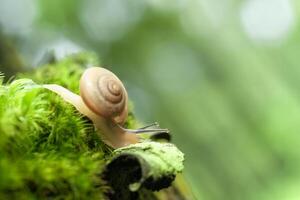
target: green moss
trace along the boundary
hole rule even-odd
[[[102,143],[89,120],[80,114],[69,104],[63,101],[60,97],[45,89],[41,88],[39,84],[35,83],[30,79],[18,79],[7,85],[1,84],[0,89],[0,193],[0,199],[38,199],[42,198],[65,199],[99,198],[107,188],[98,177],[105,163],[104,155],[110,151],[108,147]],[[44,82],[56,83],[60,83],[73,90],[78,90],[78,82],[80,74],[85,64],[94,59],[86,59],[81,55],[75,59],[71,57],[54,64],[45,66],[30,75],[21,75],[22,77],[27,76],[40,83]]]
[[[8,86],[1,86],[0,91],[0,134],[1,138],[0,145],[0,197],[15,198],[17,194],[22,194],[22,198],[26,197],[31,198],[51,197],[56,198],[76,198],[92,196],[101,196],[103,192],[101,188],[101,179],[96,179],[96,174],[101,172],[103,165],[103,149],[105,147],[95,133],[91,123],[85,119],[70,106],[52,93],[41,88],[30,80],[26,79],[20,79],[13,82]],[[100,187],[95,189],[95,183]]]

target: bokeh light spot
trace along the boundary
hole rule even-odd
[[[36,6],[35,2],[32,0],[0,0],[0,25],[6,33],[17,35],[21,34],[25,34],[31,31],[33,23],[37,13]]]
[[[245,31],[250,38],[256,41],[273,41],[280,40],[286,37],[295,21],[293,12],[291,4],[289,0],[248,0],[242,5],[241,12],[241,17],[242,25]]]
[[[81,13],[80,19],[84,27],[91,37],[97,40],[106,42],[115,40],[119,38],[127,32],[140,18],[143,11],[143,4],[138,1],[118,0],[105,0],[101,1],[95,0],[88,0],[84,2],[83,7]]]
[[[52,51],[53,51],[55,59],[57,59],[59,60],[67,56],[68,55],[80,52],[85,50],[82,47],[66,38],[60,38],[53,41],[47,43],[39,49],[37,55],[35,56],[35,60],[33,63],[34,66],[37,66],[46,54]]]

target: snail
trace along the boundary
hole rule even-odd
[[[97,67],[90,67],[85,70],[82,75],[80,81],[80,95],[76,94],[61,86],[56,84],[45,84],[43,87],[56,93],[60,96],[67,102],[71,104],[82,114],[88,117],[93,123],[96,129],[100,130],[101,135],[100,136],[103,141],[108,145],[114,148],[118,148],[137,143],[141,141],[141,137],[137,133],[160,133],[169,132],[168,129],[152,128],[150,127],[158,127],[157,123],[152,124],[138,129],[127,129],[121,126],[125,123],[128,113],[128,94],[123,84],[115,74],[105,68]]]

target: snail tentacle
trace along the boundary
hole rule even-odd
[[[146,129],[150,127],[159,127],[159,126],[158,122],[153,122],[155,123],[152,123],[143,127],[138,128],[140,129]]]
[[[157,124],[151,124],[149,125],[148,125],[144,127],[137,129],[127,129],[119,125],[118,126],[123,130],[129,133],[141,134],[142,133],[152,133],[156,134],[161,133],[169,133],[169,130],[167,129],[156,128],[154,129],[149,129],[149,127],[152,127]]]

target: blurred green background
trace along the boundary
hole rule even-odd
[[[157,121],[164,127],[170,128],[173,134],[174,143],[186,154],[185,175],[197,199],[214,200],[269,200],[289,200],[300,199],[300,82],[300,27],[298,22],[300,14],[300,1],[293,0],[112,0],[0,0],[0,71],[5,72],[8,78],[17,72],[37,67],[45,54],[53,50],[57,58],[61,58],[68,54],[84,50],[96,52],[104,66],[116,73],[125,83],[135,107],[135,113],[140,120],[146,123]]]

